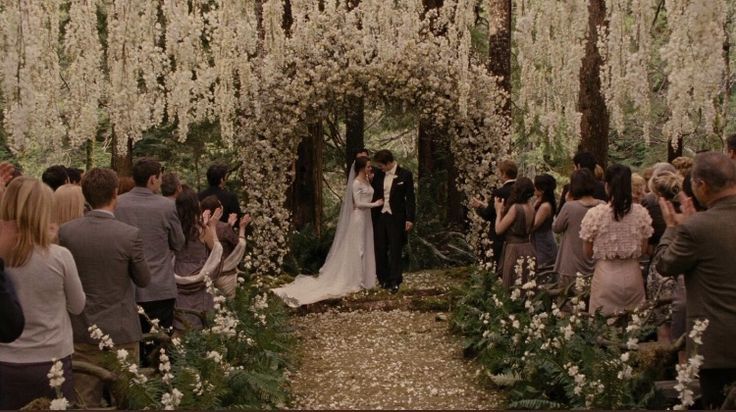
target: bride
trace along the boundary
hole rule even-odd
[[[273,289],[274,293],[281,297],[289,306],[294,307],[333,298],[338,298],[365,288],[370,289],[376,285],[376,271],[371,214],[371,208],[383,206],[383,199],[371,202],[374,192],[368,178],[371,168],[368,158],[357,158],[351,169],[334,239],[326,260],[317,277],[300,275],[291,283],[280,288]]]

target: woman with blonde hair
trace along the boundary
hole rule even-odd
[[[12,343],[0,344],[0,409],[19,409],[35,399],[42,397],[55,398],[55,392],[49,385],[48,374],[54,364],[53,359],[61,362],[64,381],[61,388],[62,394],[68,399],[73,399],[73,388],[71,366],[71,356],[73,352],[73,337],[69,313],[80,314],[85,307],[85,296],[72,255],[68,250],[51,242],[50,228],[54,198],[51,189],[39,180],[27,177],[18,177],[9,184],[0,205],[0,220],[17,224],[17,241],[15,247],[6,259],[6,273],[15,286],[18,300],[24,312],[26,326],[20,337]]]
[[[633,203],[637,204],[641,204],[642,201],[647,192],[646,187],[648,182],[641,175],[637,173],[633,173],[631,177],[632,183],[632,195]]]
[[[81,186],[73,184],[65,184],[57,189],[54,193],[54,207],[52,217],[52,222],[60,226],[67,222],[83,216],[85,204],[85,199],[82,191]]]

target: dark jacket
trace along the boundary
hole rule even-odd
[[[239,203],[237,196],[233,193],[223,189],[218,186],[211,186],[206,189],[198,193],[198,197],[200,201],[214,194],[219,200],[223,206],[223,213],[221,219],[222,222],[227,222],[230,214],[234,213],[238,215],[239,219],[242,215]]]
[[[109,334],[113,342],[122,344],[135,342],[141,339],[141,329],[135,297],[135,286],[143,288],[149,284],[151,276],[143,251],[143,243],[139,229],[117,220],[111,215],[101,211],[92,210],[85,216],[62,225],[59,231],[59,243],[70,251],[74,258],[82,285],[87,296],[87,302],[83,312],[79,315],[71,316],[75,343],[97,343],[89,337],[88,327],[96,324],[104,333]]]
[[[389,205],[393,215],[401,222],[415,222],[416,212],[415,194],[413,176],[410,171],[397,166],[394,180],[391,187],[389,201]],[[374,193],[373,201],[385,198],[384,191],[384,187],[385,173],[376,169],[372,182]],[[381,213],[382,207],[377,207],[372,209],[372,213],[374,218]]]
[[[593,196],[596,199],[608,202],[608,196],[605,189],[605,183],[600,181],[596,180],[596,185],[595,190]],[[567,195],[569,191],[569,184],[563,187],[563,189],[557,209],[557,215],[564,205],[566,201]]]
[[[24,329],[25,321],[23,313],[16,296],[12,283],[6,277],[2,260],[0,260],[0,343],[8,343],[12,342],[20,336]]]
[[[719,201],[706,211],[697,213],[675,228],[668,228],[662,237],[653,261],[659,274],[671,276],[684,275],[687,294],[687,309],[688,331],[696,319],[709,319],[709,325],[703,335],[703,344],[698,350],[704,357],[703,369],[736,368],[736,353],[731,345],[736,341],[736,254],[734,250],[736,243],[736,195]]]

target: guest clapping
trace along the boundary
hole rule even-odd
[[[64,382],[61,389],[63,396],[73,400],[73,385],[71,371],[71,356],[74,350],[71,323],[69,313],[80,314],[85,307],[85,297],[72,254],[65,248],[52,243],[49,228],[53,203],[53,194],[50,188],[38,180],[26,177],[18,177],[9,184],[0,206],[0,220],[14,222],[18,229],[17,245],[7,257],[6,273],[15,286],[19,302],[24,311],[26,324],[22,335],[12,343],[0,344],[0,409],[18,409],[38,397],[54,397],[56,393],[49,387],[47,375],[52,365],[52,359],[60,360],[63,366]]]
[[[648,213],[641,205],[632,204],[631,181],[631,170],[626,166],[615,164],[607,169],[605,175],[605,187],[610,200],[608,204],[596,206],[587,213],[582,222],[580,236],[585,241],[584,246],[586,255],[597,260],[591,287],[589,310],[592,314],[599,309],[606,315],[622,310],[636,307],[645,301],[644,285],[639,260],[646,247],[646,242],[652,234],[651,219]]]
[[[498,271],[502,278],[504,287],[509,288],[515,283],[517,276],[515,269],[518,259],[523,259],[524,263],[521,275],[521,282],[526,283],[529,269],[526,263],[529,257],[535,257],[535,252],[530,239],[535,212],[530,200],[534,194],[534,185],[530,179],[523,177],[516,180],[513,186],[510,197],[505,203],[497,197],[494,205],[496,212],[495,230],[498,235],[505,235],[505,240]]]
[[[552,229],[553,220],[556,213],[556,204],[555,195],[556,181],[550,174],[543,174],[535,177],[534,184],[534,192],[535,198],[534,203],[535,213],[533,230],[531,239],[536,253],[536,263],[537,267],[544,267],[553,265],[557,254],[557,246]]]

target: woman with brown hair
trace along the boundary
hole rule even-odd
[[[527,264],[527,260],[536,256],[535,251],[530,239],[534,221],[535,211],[530,201],[534,194],[534,184],[530,179],[523,177],[516,180],[512,188],[511,195],[505,203],[497,197],[495,201],[496,216],[495,229],[497,235],[505,235],[506,239],[504,244],[498,271],[502,278],[504,287],[509,288],[515,283],[517,274],[515,268],[520,258],[524,260],[521,271],[521,281],[525,284],[530,269]]]
[[[62,362],[65,380],[62,385],[62,394],[70,400],[73,396],[71,357],[73,350],[73,337],[69,313],[80,314],[85,307],[85,296],[72,255],[68,250],[51,242],[50,228],[53,205],[53,195],[51,189],[35,178],[18,177],[9,184],[0,206],[0,220],[16,222],[18,234],[16,246],[6,261],[6,273],[15,286],[19,301],[24,311],[26,326],[21,336],[12,343],[0,344],[0,409],[18,409],[38,397],[56,397],[46,378],[54,359]]]

